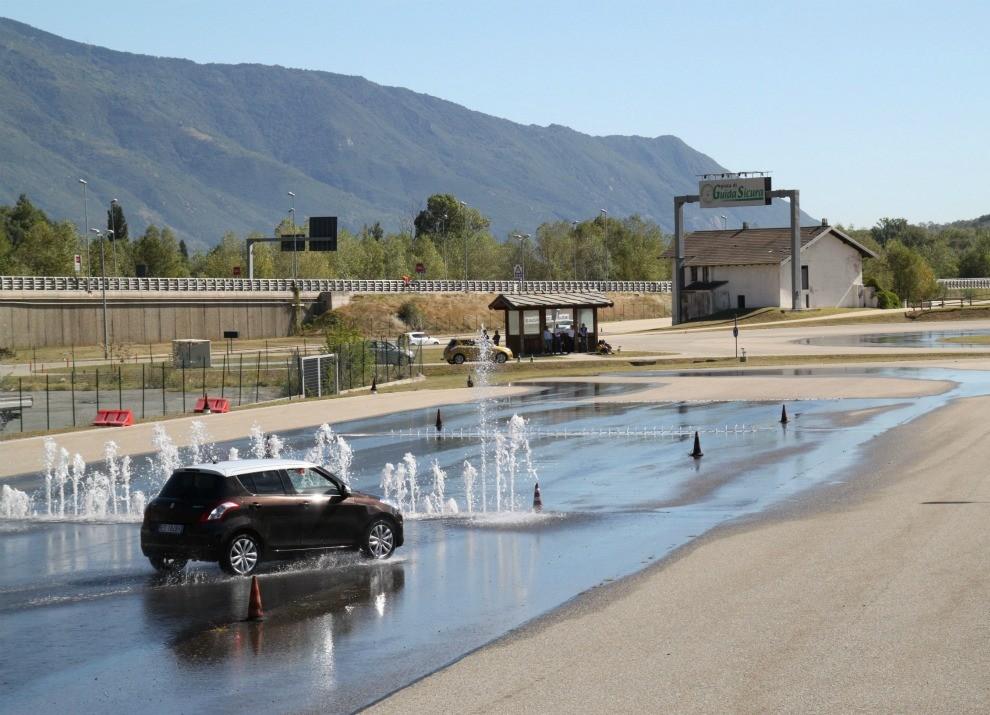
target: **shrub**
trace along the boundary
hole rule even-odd
[[[421,307],[417,301],[411,300],[403,303],[399,308],[396,315],[412,330],[419,330],[424,328],[425,324],[425,316]]]
[[[877,304],[880,309],[891,309],[900,307],[901,302],[896,293],[888,290],[881,290],[877,292]]]

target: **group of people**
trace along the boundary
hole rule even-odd
[[[576,351],[588,352],[588,338],[589,334],[586,325],[582,323],[581,327],[576,332],[572,324],[565,329],[558,325],[551,331],[550,327],[546,326],[543,332],[544,352],[548,354],[564,354]]]

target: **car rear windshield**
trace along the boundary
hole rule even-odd
[[[161,497],[189,500],[206,500],[219,498],[225,496],[225,478],[218,474],[203,472],[182,470],[174,473],[167,482],[161,492]]]

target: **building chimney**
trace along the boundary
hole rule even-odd
[[[742,221],[742,230],[746,230],[749,228],[748,224],[749,223],[744,221],[743,223]]]
[[[821,221],[821,226],[824,227],[828,227],[829,225],[827,218],[822,218]]]

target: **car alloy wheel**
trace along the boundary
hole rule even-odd
[[[390,556],[394,550],[395,546],[395,540],[393,528],[387,521],[380,520],[373,523],[368,532],[365,548],[367,555],[374,559],[384,559]]]
[[[502,364],[506,362],[507,361],[507,357],[505,353],[500,352],[496,354],[496,356],[495,361],[500,364]]]
[[[259,552],[257,543],[249,534],[240,534],[230,542],[227,552],[227,560],[230,572],[236,575],[247,575],[254,571],[259,560]]]
[[[465,356],[462,354],[458,353],[453,356],[453,362],[456,364],[463,364],[465,361]]]

